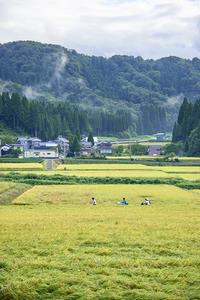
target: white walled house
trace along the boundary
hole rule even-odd
[[[39,147],[35,147],[34,149],[29,149],[24,151],[24,157],[27,158],[57,158],[59,157],[58,148],[56,147],[50,147],[43,146]]]

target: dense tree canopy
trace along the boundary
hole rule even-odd
[[[9,93],[3,93],[0,97],[0,121],[7,125],[11,129],[16,130],[20,129],[32,136],[38,136],[44,139],[51,139],[56,137],[61,134],[69,138],[71,135],[75,135],[80,138],[80,134],[86,134],[92,130],[96,134],[117,134],[120,132],[126,131],[131,124],[132,121],[131,114],[127,112],[119,114],[111,113],[101,110],[93,111],[95,110],[87,110],[82,109],[77,105],[61,101],[55,103],[41,100],[30,100],[15,93],[10,96]]]
[[[175,123],[173,131],[173,139],[172,139],[174,143],[181,142],[183,143],[184,152],[190,155],[200,155],[200,100],[197,101],[193,104],[190,102],[185,98],[180,108],[177,122]]]

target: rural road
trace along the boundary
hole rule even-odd
[[[53,168],[53,160],[51,159],[46,159],[45,162],[45,168],[47,171],[51,171]]]

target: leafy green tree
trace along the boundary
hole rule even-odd
[[[148,150],[146,146],[144,145],[138,144],[135,144],[131,145],[131,154],[134,155],[144,155],[148,154]]]
[[[190,137],[189,135],[188,150],[188,154],[191,156],[200,156],[200,123],[199,126],[191,132]]]
[[[71,144],[70,145],[70,152],[71,152],[75,155],[79,154],[81,149],[81,147],[78,137],[75,135],[73,139]]]
[[[123,145],[119,145],[116,149],[115,151],[116,155],[117,155],[121,156],[123,153],[124,149]]]
[[[183,148],[183,147],[182,143],[178,142],[180,143],[173,143],[165,145],[163,151],[164,149],[164,154],[167,155],[172,154],[170,153],[175,153],[173,154],[178,155]]]
[[[94,140],[92,132],[90,130],[87,141],[91,143],[93,147],[94,145]]]

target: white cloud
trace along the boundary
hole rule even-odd
[[[60,44],[69,48],[73,48],[80,52],[88,54],[109,56],[115,54],[119,54],[140,55],[146,58],[155,58],[164,56],[173,55],[184,57],[192,57],[200,55],[200,45],[199,40],[200,36],[200,0],[161,0],[55,0],[0,0],[0,43],[16,40],[35,40],[43,42],[54,43]]]

